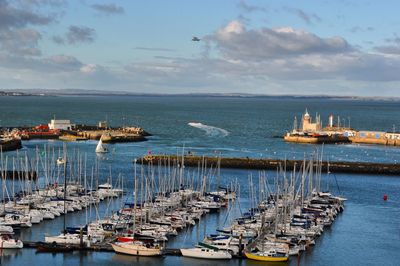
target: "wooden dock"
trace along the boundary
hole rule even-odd
[[[197,167],[204,162],[208,165],[216,166],[220,159],[220,168],[252,169],[263,170],[275,170],[280,167],[286,167],[286,169],[295,169],[300,170],[304,160],[292,160],[270,159],[238,158],[234,158],[220,157],[222,158],[207,156],[198,156],[186,155],[184,158],[184,162],[185,166]],[[365,162],[330,162],[322,161],[322,171],[327,172],[329,167],[330,173],[345,173],[366,174],[389,175],[400,175],[400,164],[373,163]],[[153,163],[155,166],[159,163],[164,164],[176,164],[182,160],[182,157],[174,155],[149,155],[137,160],[138,163],[147,164]]]

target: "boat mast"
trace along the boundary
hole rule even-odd
[[[3,156],[2,145],[0,148],[0,155],[1,167],[2,183],[2,190],[3,206],[3,213],[5,213],[5,184],[6,172],[4,168],[3,161]]]
[[[64,231],[63,229],[64,236],[66,233],[66,199],[67,181],[66,175],[67,167],[67,158],[66,151],[66,147],[64,144],[64,204],[63,227]]]
[[[134,162],[134,196],[133,194],[134,198],[134,214],[133,225],[133,229],[137,228],[136,227],[136,210],[137,194],[137,188],[136,171],[136,166],[137,160],[135,157]]]

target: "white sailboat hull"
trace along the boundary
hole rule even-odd
[[[205,251],[205,249],[199,248],[190,248],[188,249],[180,249],[181,252],[184,257],[198,258],[203,259],[230,259],[233,257],[232,256],[229,252],[220,250],[216,251],[207,249],[209,251]]]
[[[115,244],[111,244],[115,252],[129,255],[138,256],[158,256],[162,255],[162,252],[160,248],[148,248],[144,246],[131,243],[113,243]]]
[[[68,234],[64,235],[62,234],[58,236],[46,236],[45,238],[45,242],[50,243],[57,242],[55,243],[64,244],[76,244],[76,245],[80,244],[80,238],[79,234]],[[85,243],[89,240],[87,240],[87,236],[83,236],[83,243]]]

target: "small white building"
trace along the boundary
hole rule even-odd
[[[108,124],[107,126],[107,121],[99,121],[98,123],[98,127],[101,128],[107,128]]]
[[[75,126],[73,123],[72,125],[70,120],[62,120],[52,119],[48,125],[50,130],[70,130]]]

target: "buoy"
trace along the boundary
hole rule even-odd
[[[384,193],[383,200],[386,201],[388,200],[388,196],[385,194]]]

